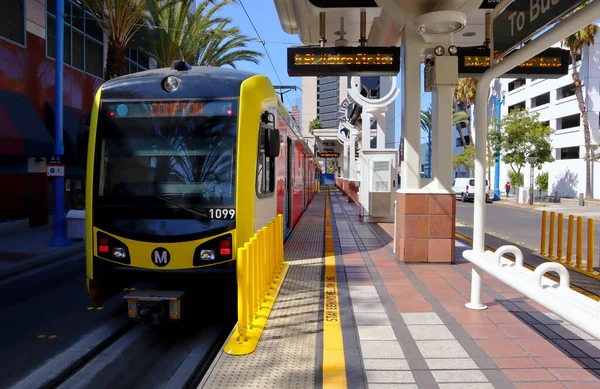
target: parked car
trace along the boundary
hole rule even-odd
[[[474,201],[475,195],[475,178],[459,177],[454,180],[452,184],[452,188],[456,195],[456,198],[464,202],[467,201]],[[492,198],[493,199],[491,190],[489,186],[488,180],[486,180],[486,202],[492,202]]]

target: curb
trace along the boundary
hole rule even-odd
[[[46,254],[39,255],[15,265],[9,266],[5,269],[0,270],[0,279],[7,278],[17,273],[21,273],[31,269],[44,266],[52,262],[59,262],[66,257],[71,257],[80,254],[84,254],[85,250],[85,246],[83,242],[74,242],[70,247],[62,249]]]

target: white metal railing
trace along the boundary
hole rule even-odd
[[[463,252],[463,257],[472,263],[473,267],[486,272],[579,328],[600,340],[600,303],[571,289],[569,272],[562,264],[551,262],[541,264],[533,271],[523,267],[523,255],[520,249],[514,246],[507,245],[499,248],[495,252],[487,251],[480,253],[473,250],[467,250]],[[480,288],[471,288],[471,302],[466,304],[469,309],[486,309],[485,305],[481,304],[480,297]],[[557,283],[543,276],[550,271],[559,273],[560,283]],[[515,257],[515,263],[502,256],[507,253],[513,253]]]

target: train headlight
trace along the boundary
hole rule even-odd
[[[214,261],[216,256],[215,250],[201,250],[200,257],[201,260],[206,261]]]
[[[169,76],[164,80],[163,85],[164,89],[168,92],[173,92],[177,90],[180,85],[180,79],[174,76]]]
[[[112,257],[116,259],[123,259],[127,257],[127,253],[125,248],[116,247],[112,249]]]

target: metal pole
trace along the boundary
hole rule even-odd
[[[55,66],[55,136],[54,154],[59,160],[64,155],[63,138],[63,71],[64,49],[64,0],[56,0],[56,13]],[[58,176],[54,178],[55,202],[55,212],[53,226],[53,235],[49,243],[50,246],[69,246],[70,242],[66,235],[66,222],[64,204],[64,197],[65,183],[64,176]]]
[[[496,150],[495,163],[495,172],[494,193],[494,197],[493,201],[500,201],[500,187],[499,189],[500,181],[500,150],[499,145]],[[505,101],[505,97],[503,95],[502,99],[494,97],[494,102],[497,106],[496,105],[497,110],[497,114],[496,116],[497,120],[496,124],[497,126],[497,130],[500,131],[500,127],[501,107]]]
[[[432,129],[430,129],[430,131],[428,133],[428,161],[427,178],[431,178],[431,171],[432,163],[431,165],[432,160],[431,151],[431,133]]]
[[[534,166],[532,162],[530,165],[530,189],[529,204],[532,205],[533,205],[533,193],[534,185],[533,187],[534,173]]]

